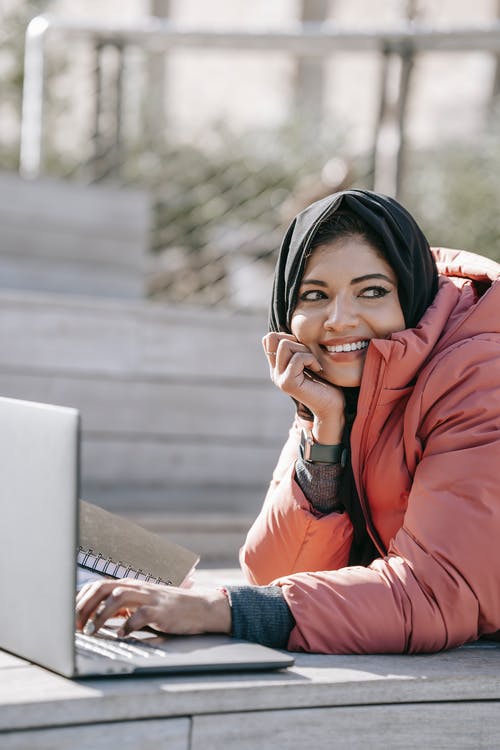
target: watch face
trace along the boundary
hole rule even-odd
[[[302,428],[299,452],[303,460],[307,461],[311,461],[311,449],[314,444],[311,433]]]

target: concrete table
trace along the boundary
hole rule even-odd
[[[297,654],[295,667],[279,672],[153,677],[132,677],[71,681],[0,651],[0,746],[2,750],[71,748],[75,750],[108,748],[124,750],[195,750],[228,749],[248,750],[360,748],[493,748],[500,748],[500,645],[483,643],[435,655],[332,656]]]

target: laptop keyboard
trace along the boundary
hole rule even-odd
[[[104,657],[116,660],[135,662],[137,659],[144,660],[161,657],[162,659],[168,658],[166,652],[146,643],[143,643],[137,639],[119,639],[114,632],[102,627],[98,634],[89,636],[79,632],[75,633],[75,645],[77,652],[84,656],[89,658],[100,659]]]

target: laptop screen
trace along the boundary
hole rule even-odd
[[[1,512],[0,535],[0,600],[3,604],[0,622],[0,647],[17,655],[69,676],[74,673],[74,608],[76,565],[67,564],[76,557],[79,462],[79,414],[73,409],[4,398],[0,398],[0,500]]]

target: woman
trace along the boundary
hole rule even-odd
[[[250,531],[241,554],[242,568],[253,585],[211,592],[173,590],[134,582],[105,582],[82,590],[77,605],[77,624],[82,628],[91,615],[95,628],[118,611],[132,612],[123,632],[149,624],[170,633],[223,632],[288,649],[332,653],[429,652],[456,646],[500,630],[500,492],[498,486],[500,451],[500,343],[498,265],[475,254],[438,250],[431,254],[427,241],[410,215],[392,199],[364,191],[348,190],[320,200],[298,215],[286,234],[278,259],[271,308],[270,333],[263,339],[274,383],[297,402],[297,416],[277,466],[261,512]]]

